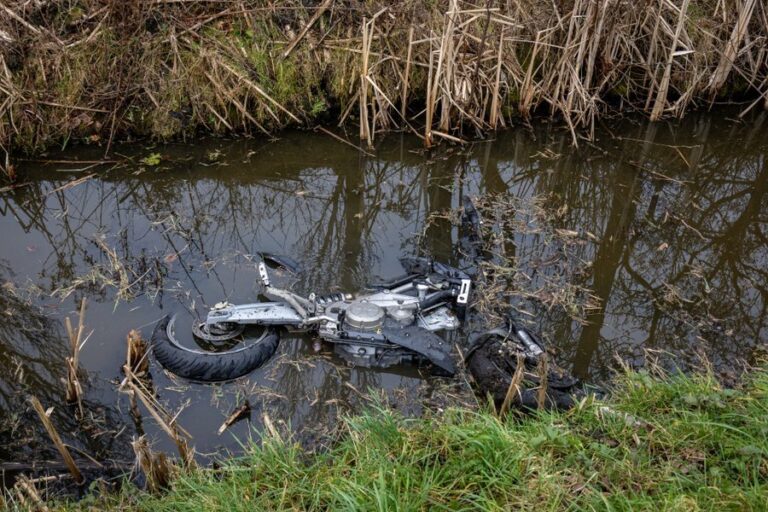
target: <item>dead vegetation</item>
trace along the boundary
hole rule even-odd
[[[153,452],[145,435],[141,436],[132,442],[132,446],[136,457],[136,465],[143,473],[146,479],[148,490],[153,493],[161,491],[169,486],[176,472],[175,468],[164,452]]]
[[[83,418],[84,414],[82,400],[83,390],[78,376],[79,366],[79,357],[80,351],[88,338],[83,339],[84,329],[84,321],[86,300],[82,298],[79,312],[77,329],[73,328],[69,316],[65,320],[65,325],[69,340],[72,355],[66,358],[67,369],[66,390],[65,398],[68,403],[77,403],[79,417]]]
[[[589,274],[592,263],[582,259],[580,247],[597,239],[595,234],[553,227],[552,218],[558,215],[548,206],[546,197],[522,198],[509,194],[490,194],[472,199],[481,219],[479,236],[482,259],[476,262],[473,255],[469,255],[479,267],[481,276],[476,290],[474,308],[487,324],[496,324],[509,314],[526,322],[540,313],[556,310],[576,322],[584,324],[590,313],[599,307],[599,300],[585,284],[584,277]],[[448,214],[457,224],[461,210]]]
[[[51,440],[60,454],[75,482],[79,484],[85,481],[69,450],[62,440],[51,420],[49,416],[52,410],[46,411],[39,400],[35,396],[31,396],[29,400],[42,423]]]
[[[120,391],[126,393],[133,399],[138,399],[156,422],[159,428],[169,436],[176,446],[182,465],[186,467],[195,467],[194,459],[195,451],[190,445],[192,438],[191,434],[181,427],[176,420],[181,411],[171,415],[154,395],[148,385],[132,372],[131,368],[126,365],[123,369],[125,376],[119,387]],[[139,451],[143,453],[146,451],[142,448],[136,452],[138,457]],[[134,442],[134,448],[136,451],[138,446]]]
[[[251,406],[248,400],[245,400],[241,406],[236,409],[227,417],[218,430],[217,433],[219,435],[223,434],[228,428],[237,422],[250,417],[251,411]]]
[[[107,2],[88,0],[75,3],[13,1],[4,3],[0,14],[0,141],[5,171],[13,175],[10,152],[39,149],[56,142],[79,140],[103,144],[107,153],[116,135],[140,135],[166,139],[190,135],[199,129],[215,132],[270,132],[288,124],[309,125],[332,116],[342,123],[357,119],[362,140],[372,144],[378,132],[399,127],[420,135],[428,147],[440,138],[456,141],[487,133],[541,108],[561,117],[577,137],[591,134],[596,118],[612,108],[644,110],[653,119],[680,115],[693,106],[706,106],[718,98],[750,97],[746,109],[768,105],[768,6],[755,0],[647,1],[598,0],[477,2],[446,0],[426,3],[404,0],[360,4],[341,0],[325,0],[312,5],[296,2]]]
[[[126,367],[138,378],[145,378],[149,371],[149,343],[143,339],[139,331],[134,329],[129,332],[126,339],[127,346],[126,361]]]

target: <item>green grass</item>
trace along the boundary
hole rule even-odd
[[[128,485],[119,495],[95,497],[76,504],[58,504],[63,509],[123,509],[152,511],[243,510],[636,510],[714,510],[719,511],[768,510],[768,371],[753,372],[739,389],[723,389],[711,375],[660,377],[641,372],[621,376],[609,402],[586,401],[568,413],[544,413],[500,422],[492,413],[453,409],[441,416],[408,420],[388,410],[375,409],[362,416],[347,419],[339,443],[321,454],[307,455],[294,444],[267,436],[261,447],[253,447],[247,457],[229,462],[223,470],[197,470],[181,475],[166,494],[153,497]]]

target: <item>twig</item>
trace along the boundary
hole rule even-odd
[[[546,353],[541,355],[538,369],[539,385],[537,396],[538,409],[543,410],[546,406],[548,379],[548,357]]]
[[[233,424],[249,416],[251,411],[251,407],[249,401],[245,400],[243,404],[230,414],[218,430],[216,434],[220,435]]]
[[[48,192],[48,195],[54,194],[54,193],[69,189],[82,183],[96,176],[96,172],[88,175],[72,180],[67,183]]]

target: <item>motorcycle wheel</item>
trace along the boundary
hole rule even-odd
[[[182,345],[175,339],[175,325],[176,315],[163,317],[156,325],[151,338],[153,354],[159,363],[167,370],[181,377],[204,382],[215,382],[235,379],[247,374],[266,363],[275,354],[279,341],[279,333],[273,328],[268,328],[255,340],[243,346],[229,350],[213,352],[189,348]]]

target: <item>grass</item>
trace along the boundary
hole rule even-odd
[[[151,512],[213,510],[587,510],[766,510],[768,506],[768,371],[756,371],[737,389],[723,389],[711,374],[670,376],[642,371],[621,375],[608,403],[588,399],[567,413],[543,413],[501,420],[488,411],[451,410],[432,417],[409,420],[383,408],[347,420],[338,442],[329,449],[312,455],[274,434],[265,437],[260,447],[253,446],[246,457],[228,462],[218,470],[199,469],[181,473],[166,493],[154,496],[128,485],[117,495],[98,496],[76,503],[54,505],[61,510],[146,510]]]

